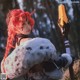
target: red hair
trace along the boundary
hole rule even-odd
[[[7,42],[6,49],[4,57],[4,59],[7,57],[11,49],[11,48],[15,47],[13,45],[13,40],[15,40],[15,37],[17,29],[18,29],[22,27],[24,22],[27,20],[31,26],[32,29],[34,25],[34,20],[31,16],[32,14],[28,12],[25,12],[19,9],[15,9],[11,11],[10,11],[7,16],[6,22],[7,22],[8,31],[8,35]]]

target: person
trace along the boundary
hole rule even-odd
[[[62,74],[62,69],[60,68],[67,66],[71,64],[72,60],[71,56],[69,54],[65,54],[61,55],[61,57],[58,56],[56,50],[55,46],[51,43],[51,41],[45,38],[35,37],[37,38],[32,38],[31,39],[30,34],[33,29],[35,21],[34,20],[31,16],[32,16],[32,13],[26,12],[28,11],[23,11],[19,9],[15,9],[13,10],[12,10],[8,13],[6,21],[7,23],[8,31],[8,35],[6,49],[5,54],[1,63],[1,72],[6,74],[7,78],[7,79],[11,79],[18,78],[21,76],[22,76],[26,75],[26,79],[29,80],[44,80],[59,79],[61,78],[63,73]],[[14,49],[13,50],[13,51],[10,50]]]

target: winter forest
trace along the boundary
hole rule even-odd
[[[60,4],[64,4],[65,8],[66,6],[66,11],[70,24],[70,29],[68,37],[70,42],[70,46],[71,52],[74,57],[74,64],[73,66],[74,70],[74,74],[75,80],[80,80],[80,30],[79,32],[80,28],[80,0],[0,0],[0,63],[2,59],[5,51],[6,42],[7,38],[7,32],[6,17],[8,12],[13,9],[17,9],[19,8],[25,11],[33,12],[35,10],[34,14],[31,16],[34,18],[35,22],[34,28],[31,34],[32,37],[38,37],[47,38],[55,45],[56,49],[59,54],[63,53],[65,49],[64,46],[63,38],[62,37],[58,24],[58,7]],[[65,73],[64,74],[68,77],[62,80],[70,80],[70,76],[68,76],[69,74],[68,69],[65,69]]]

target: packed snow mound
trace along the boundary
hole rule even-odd
[[[42,63],[40,62],[46,61],[50,59],[55,60],[57,60],[57,56],[55,47],[50,41],[50,40],[43,38],[32,38],[34,39],[27,40],[27,41],[23,43],[12,51],[12,53],[10,53],[10,54],[6,59],[4,64],[4,68],[8,77],[8,78],[12,79],[23,75],[27,73],[31,67],[32,67],[37,64]],[[3,61],[2,62],[3,64]],[[3,70],[2,71],[3,73]]]

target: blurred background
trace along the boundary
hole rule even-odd
[[[25,11],[27,11],[32,12],[35,8],[36,12],[35,12],[32,17],[35,19],[35,23],[34,28],[31,34],[32,34],[33,37],[41,37],[50,39],[53,44],[54,44],[56,48],[58,53],[63,53],[65,49],[62,36],[60,30],[58,26],[58,8],[59,4],[64,4],[66,8],[66,10],[70,23],[70,29],[68,37],[69,37],[71,51],[74,56],[75,54],[75,58],[78,59],[80,58],[80,0],[0,0],[0,63],[2,59],[5,51],[6,42],[7,38],[7,31],[6,18],[7,14],[10,10],[19,8]],[[76,80],[78,80],[77,78]]]
[[[36,12],[33,15],[34,20],[35,18],[35,23],[34,28],[32,32],[32,36],[35,37],[42,37],[50,39],[51,41],[55,46],[57,50],[57,52],[62,53],[64,50],[64,46],[63,41],[60,30],[57,23],[58,23],[58,8],[59,4],[64,4],[66,8],[66,10],[70,23],[70,30],[68,38],[69,36],[69,38],[71,50],[72,54],[75,55],[76,59],[79,59],[80,57],[80,0],[0,0],[0,62],[2,59],[4,54],[6,43],[7,35],[7,31],[6,18],[7,14],[10,10],[19,8],[25,11],[27,11],[32,12],[35,8]]]
[[[60,30],[58,26],[58,8],[59,4],[63,4],[65,5],[67,14],[69,19],[70,25],[70,29],[68,37],[69,37],[71,51],[72,53],[75,57],[75,59],[80,59],[80,0],[0,0],[0,63],[2,59],[5,51],[6,42],[7,38],[7,32],[6,17],[8,12],[13,9],[17,9],[19,8],[25,11],[29,11],[30,12],[34,11],[35,8],[36,12],[31,16],[35,19],[35,23],[34,28],[31,34],[32,34],[32,37],[41,37],[50,39],[53,44],[54,44],[56,48],[58,53],[63,53],[65,49],[63,42],[63,38],[62,38]],[[78,73],[77,76],[78,78],[74,80],[80,80],[80,61],[79,62],[79,69],[77,73]]]

